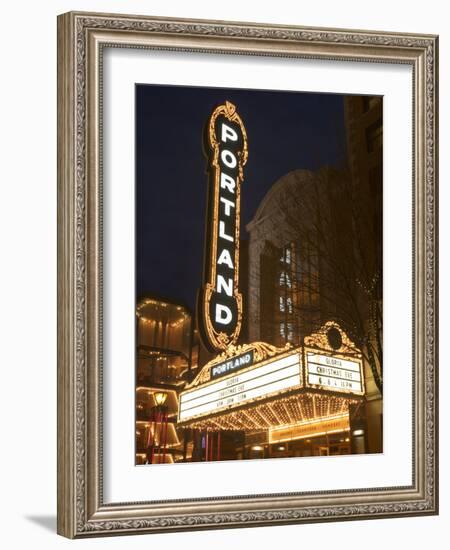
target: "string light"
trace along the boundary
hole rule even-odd
[[[358,404],[359,400],[342,396],[333,396],[308,392],[304,392],[299,395],[285,398],[280,398],[276,401],[253,405],[248,408],[226,412],[216,417],[193,421],[188,426],[203,430],[225,430],[240,431],[267,430],[271,428],[285,428],[323,422],[327,422],[337,418],[348,418],[349,404]]]

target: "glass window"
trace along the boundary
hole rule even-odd
[[[291,262],[291,251],[289,247],[285,249],[285,263],[290,264]]]
[[[280,273],[279,282],[280,286],[285,286],[289,288],[291,288],[292,287],[291,278],[288,272],[283,271]]]
[[[287,297],[286,303],[287,305],[287,309],[288,313],[293,313],[293,302],[291,297]],[[283,303],[283,307],[284,309],[284,305]],[[285,309],[281,310],[284,311],[284,310]]]
[[[291,250],[290,245],[287,246],[282,249],[282,251],[280,257],[281,262],[287,264],[291,264],[291,259],[292,255],[291,254]]]
[[[287,340],[291,342],[293,341],[294,334],[293,323],[287,323]]]

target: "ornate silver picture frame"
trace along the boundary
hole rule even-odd
[[[430,35],[297,27],[246,23],[71,12],[58,16],[58,533],[69,538],[174,531],[427,515],[438,514],[438,361],[437,329],[438,147],[438,37]],[[294,59],[403,65],[412,68],[412,106],[411,194],[404,199],[412,202],[411,238],[412,262],[412,329],[411,348],[404,351],[412,365],[411,381],[412,411],[409,425],[411,429],[410,483],[405,485],[328,488],[315,491],[268,491],[262,480],[258,493],[185,498],[154,499],[150,486],[146,500],[105,501],[104,450],[104,382],[105,367],[103,349],[104,304],[103,281],[105,275],[103,258],[104,136],[103,120],[104,54],[107,49],[137,49],[149,52],[192,52],[198,55],[240,55],[250,60],[265,57],[273,60]],[[134,364],[130,364],[130,376],[134,377]]]

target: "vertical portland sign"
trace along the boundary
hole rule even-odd
[[[225,350],[231,344],[235,344],[239,336],[242,322],[242,296],[239,290],[240,189],[243,178],[243,168],[247,160],[248,152],[245,127],[233,104],[227,101],[213,111],[206,129],[205,142],[205,151],[208,162],[208,198],[206,220],[205,252],[203,276],[203,284],[200,295],[199,306],[199,326],[204,342],[211,351]]]

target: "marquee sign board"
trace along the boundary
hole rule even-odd
[[[214,110],[209,120],[206,138],[206,151],[208,159],[208,200],[206,222],[206,237],[203,282],[199,303],[199,328],[206,346],[212,351],[223,351],[231,344],[235,344],[239,336],[242,322],[242,296],[239,290],[239,247],[240,225],[240,187],[243,180],[243,168],[247,160],[248,152],[245,127],[233,104],[227,101]]]
[[[246,403],[253,402],[296,387],[301,387],[301,362],[299,350],[279,358],[275,358],[261,365],[257,365],[231,376],[190,389],[180,394],[178,421],[182,422],[234,408]]]
[[[364,395],[364,386],[361,360],[349,357],[343,358],[320,353],[315,350],[311,350],[305,349],[306,379],[308,385],[333,391],[351,393],[360,395]]]

